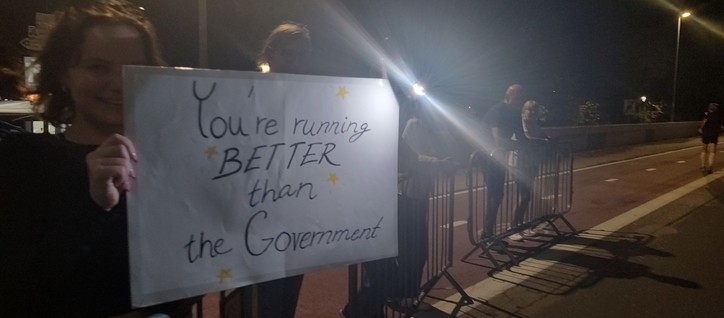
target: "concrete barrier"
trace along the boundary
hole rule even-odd
[[[701,122],[695,121],[679,122],[603,125],[558,127],[544,127],[543,129],[547,134],[560,142],[569,144],[572,151],[577,152],[646,143],[657,141],[692,137],[698,135],[698,128]],[[439,131],[439,136],[449,155],[457,162],[467,162],[470,154],[480,149],[461,133],[454,129]],[[474,132],[475,137],[481,132]]]
[[[581,151],[599,149],[652,142],[656,141],[672,139],[692,137],[698,135],[698,128],[701,122],[693,121],[688,122],[629,124],[585,126],[563,127],[548,127],[543,129],[546,133],[562,142],[569,143],[573,151]]]

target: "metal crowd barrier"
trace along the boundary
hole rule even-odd
[[[411,317],[418,311],[428,310],[424,301],[430,292],[444,277],[461,296],[449,317],[456,316],[462,306],[472,304],[473,300],[467,295],[462,287],[449,272],[453,262],[453,251],[455,168],[450,165],[431,165],[413,176],[400,176],[400,193],[398,197],[398,236],[399,252],[397,257],[350,265],[348,269],[348,305],[342,315],[347,318],[378,317]],[[220,317],[256,317],[249,309],[253,298],[242,294],[240,289],[220,292]],[[417,195],[407,195],[409,188],[415,186]]]
[[[570,210],[572,203],[573,156],[570,147],[566,145],[541,142],[527,145],[518,149],[496,149],[489,154],[481,151],[475,152],[470,157],[467,179],[469,211],[467,228],[470,242],[476,247],[463,258],[467,258],[479,248],[498,270],[502,266],[490,252],[495,251],[505,254],[513,265],[518,265],[519,259],[511,253],[505,239],[512,235],[528,230],[540,229],[543,225],[547,225],[559,236],[564,235],[553,222],[559,219],[574,232],[577,232],[564,216]]]
[[[453,262],[454,196],[455,172],[453,167],[432,167],[424,175],[413,178],[429,179],[422,182],[429,187],[424,192],[430,191],[423,197],[411,197],[405,194],[413,181],[419,186],[419,179],[415,181],[406,177],[401,178],[401,188],[398,205],[398,235],[399,253],[398,257],[350,266],[350,303],[362,309],[357,312],[352,311],[345,314],[346,318],[359,317],[378,317],[375,313],[368,311],[371,298],[383,301],[384,305],[383,312],[384,317],[411,317],[418,311],[427,310],[424,300],[428,297],[431,290],[444,278],[451,284],[460,297],[453,311],[449,313],[450,317],[456,316],[462,306],[472,304],[472,300],[449,272]],[[370,295],[364,290],[375,284],[385,285],[375,289],[374,295]]]

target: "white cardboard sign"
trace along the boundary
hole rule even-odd
[[[395,256],[397,252],[397,166],[398,106],[387,80],[149,67],[125,67],[124,74],[125,130],[137,149],[139,159],[134,169],[137,177],[128,196],[128,212],[132,299],[134,306],[144,306],[308,272],[316,269]]]

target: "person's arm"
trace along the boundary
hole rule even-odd
[[[410,119],[406,124],[401,136],[405,147],[410,150],[414,154],[416,158],[414,166],[418,168],[423,168],[430,164],[448,163],[451,159],[447,158],[441,159],[433,155],[425,154],[422,148],[422,143],[427,142],[423,140],[420,124],[418,119]]]
[[[550,139],[543,131],[537,123],[524,120],[522,121],[523,129],[526,138],[530,140],[542,140],[544,141]]]
[[[492,127],[491,128],[491,132],[493,144],[493,148],[499,148],[504,146],[503,139],[501,136],[500,132],[500,128],[496,126]]]
[[[699,128],[698,131],[700,134],[703,133],[703,129],[705,126],[708,120],[708,117],[706,113],[705,112],[705,116],[701,123]]]
[[[120,200],[121,193],[130,190],[130,178],[135,178],[135,173],[133,169],[132,162],[137,160],[135,149],[132,142],[127,137],[115,134],[108,138],[95,150],[86,156],[86,161],[89,178],[89,187],[90,195],[94,202],[104,209],[109,210],[118,204]]]

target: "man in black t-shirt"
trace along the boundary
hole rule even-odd
[[[495,105],[485,114],[483,123],[486,134],[486,151],[490,154],[487,167],[484,172],[487,188],[486,197],[487,201],[484,222],[484,237],[488,239],[495,235],[494,231],[496,222],[496,217],[503,198],[506,172],[507,149],[514,148],[518,140],[523,140],[524,136],[521,117],[521,109],[524,101],[523,88],[520,84],[513,84],[507,88],[504,99],[501,103]],[[499,249],[500,245],[492,245],[492,249]]]

